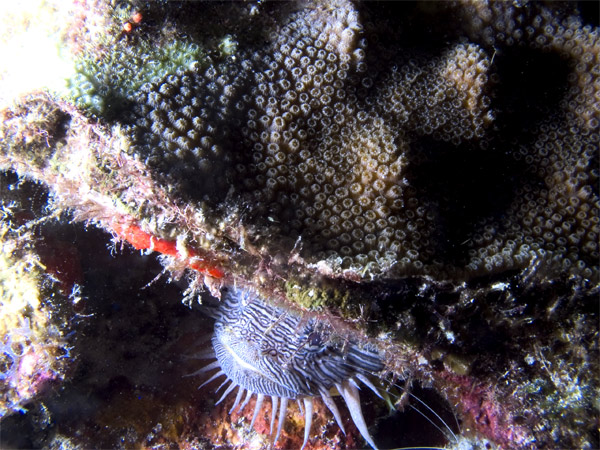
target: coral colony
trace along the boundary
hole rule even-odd
[[[37,27],[58,44],[60,61],[70,68],[60,89],[39,84],[23,93],[9,84],[23,63],[9,63],[0,78],[7,87],[0,90],[1,239],[0,408],[2,446],[25,447],[338,448],[425,446],[452,448],[592,448],[600,445],[598,395],[600,391],[598,342],[599,234],[600,33],[597,2],[460,1],[444,2],[164,2],[87,0],[70,5],[48,2],[21,13],[3,14],[7,26]]]

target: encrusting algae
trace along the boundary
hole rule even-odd
[[[598,131],[600,127],[600,38],[597,17],[582,3],[480,2],[353,3],[348,1],[291,3],[185,3],[107,2],[89,0],[66,25],[60,45],[76,62],[66,92],[40,90],[0,106],[0,168],[49,189],[48,211],[62,223],[69,220],[93,225],[147,253],[158,252],[170,280],[185,280],[185,301],[245,285],[269,308],[314,316],[334,327],[334,339],[362,340],[381,357],[382,369],[368,374],[384,381],[374,390],[389,393],[397,408],[419,406],[410,389],[428,388],[439,394],[438,410],[451,408],[460,426],[444,421],[445,437],[428,445],[478,448],[486,444],[509,448],[564,447],[590,448],[598,445],[598,314],[599,258]],[[146,420],[172,423],[167,433],[137,422],[127,442],[189,442],[207,436],[206,447],[231,444],[232,433],[214,431],[184,391],[195,384],[189,376],[174,391],[172,403]],[[159,355],[210,345],[189,337],[212,328],[211,321],[197,318],[197,330],[172,305],[165,300],[170,325],[152,349]],[[400,412],[384,419],[385,407],[366,401],[360,435],[384,448],[402,446],[388,433],[402,421]],[[303,438],[304,421],[292,410],[277,445],[352,447],[353,428],[345,441],[337,428],[323,439]],[[263,418],[228,418],[231,402],[213,409],[215,423],[245,429],[249,438],[235,444],[250,447],[254,436],[269,434]],[[123,363],[117,384],[135,398],[138,378]],[[147,409],[166,387],[156,374],[158,388],[145,400]],[[149,320],[164,306],[149,300],[153,312],[139,312]],[[255,422],[256,435],[239,425],[245,421]],[[141,327],[134,326],[134,338],[143,341]],[[104,318],[85,320],[101,329]],[[390,384],[403,379],[404,394]],[[5,329],[3,345],[16,337]],[[327,420],[317,407],[314,421]],[[89,348],[77,346],[84,360]],[[348,381],[338,381],[347,394]]]

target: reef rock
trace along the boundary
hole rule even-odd
[[[187,274],[186,299],[195,299],[204,286],[217,297],[222,286],[247,285],[265,301],[308,309],[324,320],[339,323],[340,332],[366,337],[382,356],[386,375],[435,390],[453,408],[462,428],[458,436],[447,426],[450,446],[494,444],[513,448],[598,446],[598,345],[599,229],[600,28],[590,3],[480,2],[354,3],[349,1],[290,3],[127,3],[113,8],[106,2],[89,0],[67,24],[62,45],[76,61],[68,92],[30,94],[0,110],[0,168],[45,184],[51,192],[50,209],[69,212],[71,219],[93,224],[140,249],[163,253],[162,262],[173,280]],[[186,415],[185,431],[162,434],[163,440],[187,439],[201,428],[216,446],[228,432],[208,430],[210,419]],[[388,421],[380,418],[373,440],[396,448],[401,444],[385,438]],[[229,419],[225,409],[215,409],[219,423]]]

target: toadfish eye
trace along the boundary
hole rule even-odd
[[[311,332],[308,336],[307,340],[310,347],[311,346],[321,346],[322,344],[322,340],[320,334],[316,332]]]

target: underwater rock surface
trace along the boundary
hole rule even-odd
[[[74,309],[78,301],[77,288],[78,274],[76,261],[66,262],[72,255],[70,244],[66,242],[49,226],[43,234],[36,230],[36,225],[47,220],[41,212],[45,195],[29,188],[15,189],[18,180],[16,174],[3,174],[0,179],[1,205],[2,216],[0,220],[0,337],[0,419],[11,414],[26,411],[26,405],[61,384],[73,366],[70,344],[66,336],[75,315]]]
[[[377,374],[396,409],[424,408],[409,392],[428,399],[447,424],[431,419],[445,431],[428,442],[410,433],[395,442],[391,432],[410,420],[409,412],[387,415],[385,402],[369,399],[362,406],[370,434],[383,448],[416,445],[521,448],[558,447],[592,448],[599,445],[598,289],[600,74],[598,11],[585,2],[545,3],[530,2],[266,3],[108,2],[91,0],[69,7],[59,45],[76,61],[67,92],[40,91],[0,105],[0,168],[25,181],[16,192],[28,192],[31,180],[50,192],[43,209],[59,229],[72,230],[83,271],[78,277],[86,304],[81,311],[45,293],[51,305],[61,305],[62,322],[54,336],[63,336],[76,323],[69,352],[49,355],[78,364],[69,388],[32,396],[29,413],[4,417],[3,428],[30,439],[15,446],[157,446],[254,448],[268,446],[269,418],[258,417],[254,432],[247,429],[251,416],[227,415],[232,402],[214,407],[189,374],[200,368],[183,358],[192,349],[201,351],[214,324],[179,303],[182,295],[189,305],[228,286],[247,285],[267,301],[305,309],[379,349],[385,369]],[[324,427],[323,439],[309,439],[307,448],[364,446],[351,424],[345,437],[317,403],[312,427]],[[294,411],[277,445],[301,447],[304,420]],[[7,326],[2,333],[3,373],[11,370],[13,334]],[[123,261],[108,263],[107,233],[112,235]],[[93,398],[90,409],[67,415],[86,394]],[[49,221],[26,220],[29,226],[47,230]],[[149,261],[151,251],[159,252],[163,269]],[[142,258],[132,254],[124,242],[147,252]],[[23,396],[5,409],[17,409],[31,398]],[[151,280],[162,272],[171,284]],[[56,380],[64,379],[65,369],[56,367]],[[11,202],[6,189],[2,190],[3,206]],[[97,227],[87,231],[70,221]]]

